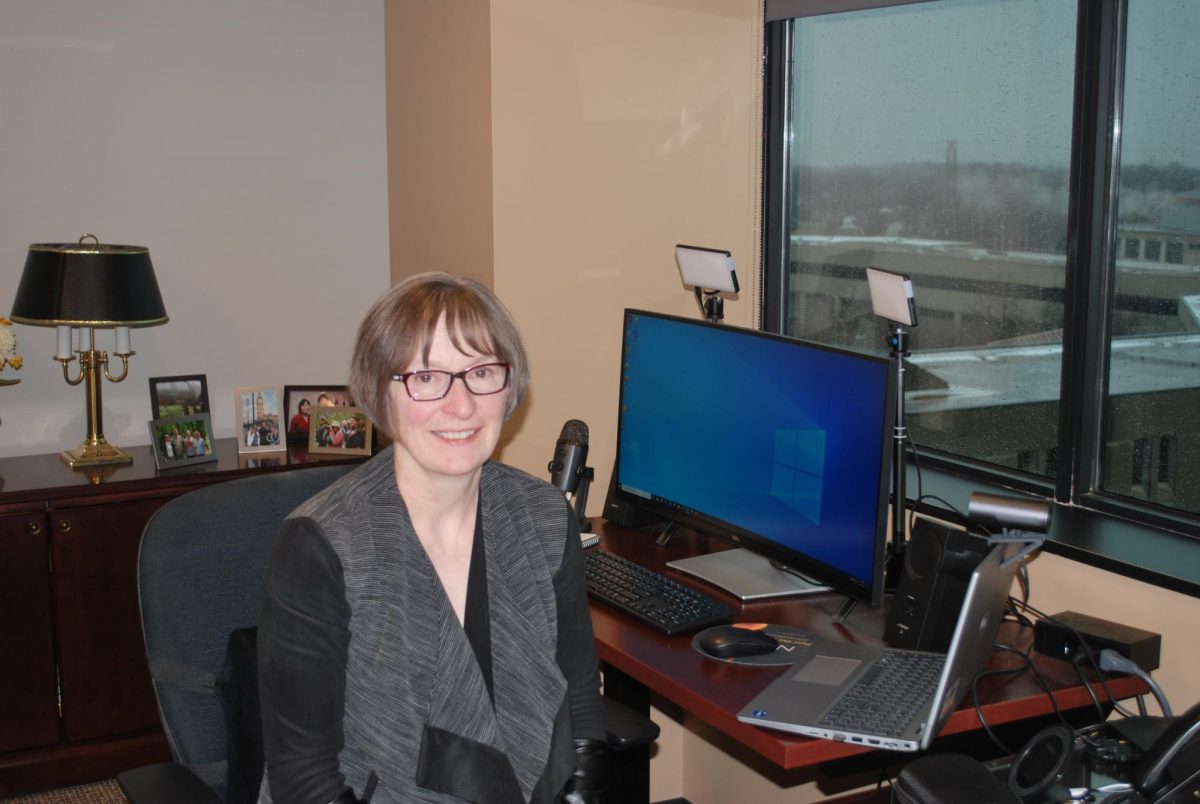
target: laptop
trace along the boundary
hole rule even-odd
[[[947,654],[816,640],[807,653],[739,712],[738,721],[808,736],[891,750],[914,752],[926,749],[968,692],[977,673],[985,666],[1003,616],[1016,568],[1021,564],[1018,546],[1004,543],[991,549],[972,574]]]

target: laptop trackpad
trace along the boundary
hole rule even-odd
[[[818,655],[811,660],[791,678],[795,681],[805,682],[829,685],[840,685],[861,665],[861,660],[821,655]]]

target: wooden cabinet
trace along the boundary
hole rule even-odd
[[[169,500],[198,487],[254,473],[298,469],[311,464],[303,452],[274,456],[258,453],[239,459],[232,438],[215,442],[220,461],[157,473],[149,447],[131,449],[134,465],[87,472],[71,471],[56,454],[0,459],[0,667],[0,797],[109,778],[124,769],[169,759],[146,662],[138,609],[137,560],[142,529],[155,511]]]
[[[64,738],[68,741],[86,740],[159,728],[157,707],[144,654],[145,648],[141,633],[137,584],[137,558],[141,533],[148,519],[170,497],[154,497],[147,499],[74,508],[54,508],[49,513],[52,562]]]
[[[58,713],[48,541],[44,514],[36,511],[0,515],[0,654],[0,668],[0,754],[18,749],[55,744],[59,738]]]

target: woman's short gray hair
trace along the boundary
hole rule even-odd
[[[529,369],[526,351],[520,334],[508,310],[489,288],[475,279],[438,272],[416,274],[401,281],[374,303],[359,326],[349,377],[349,388],[355,402],[387,437],[393,438],[389,396],[393,376],[406,370],[418,356],[427,363],[438,321],[445,314],[447,332],[454,346],[460,350],[492,355],[511,366],[505,419],[510,417],[522,400],[529,384]]]

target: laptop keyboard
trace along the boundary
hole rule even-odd
[[[945,660],[944,655],[889,650],[880,656],[868,671],[845,692],[821,720],[820,726],[836,730],[891,737],[898,737],[920,710],[929,707],[939,681]]]

